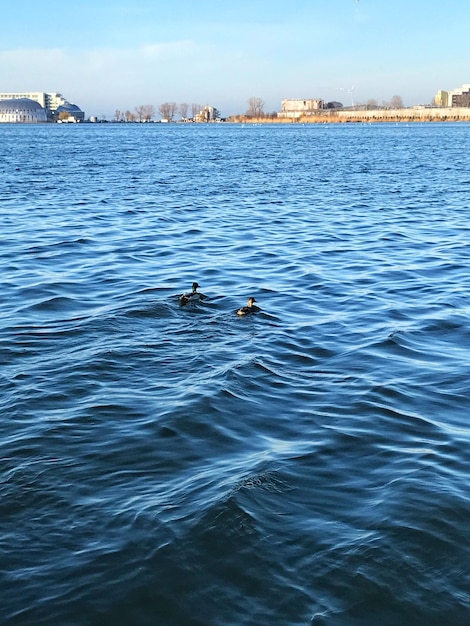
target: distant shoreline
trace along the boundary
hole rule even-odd
[[[470,108],[464,107],[440,108],[428,108],[427,107],[406,109],[344,110],[322,110],[314,111],[295,117],[274,117],[270,116],[255,118],[242,115],[231,116],[227,121],[234,122],[271,124],[323,123],[347,123],[364,122],[371,123],[394,122],[446,122],[470,121]]]

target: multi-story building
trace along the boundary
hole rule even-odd
[[[23,93],[0,93],[0,101],[4,100],[21,99],[27,98],[39,103],[46,111],[48,117],[52,117],[57,108],[68,103],[68,101],[59,93],[33,92]]]
[[[320,99],[283,99],[281,105],[281,110],[278,115],[278,117],[292,118],[296,118],[307,115],[324,108],[324,102]]]
[[[470,84],[464,84],[461,88],[454,90],[449,94],[451,99],[450,106],[455,107],[470,107]]]
[[[46,110],[36,101],[29,98],[14,98],[10,99],[2,99],[0,102],[0,123],[35,123],[46,122],[47,120]]]
[[[214,122],[220,120],[220,113],[216,108],[209,105],[205,105],[201,110],[194,118],[194,122]]]
[[[449,92],[443,90],[439,90],[434,99],[434,104],[437,106],[442,107],[446,107],[450,106],[449,101]]]
[[[470,107],[470,84],[465,84],[460,88],[456,89],[449,92],[440,90],[435,97],[434,101],[437,106],[448,107]]]

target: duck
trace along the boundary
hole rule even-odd
[[[257,306],[253,304],[258,301],[253,297],[248,298],[248,302],[247,306],[240,307],[237,311],[237,315],[242,316],[243,316],[258,312],[262,309]]]
[[[188,304],[189,302],[193,302],[204,299],[205,295],[196,291],[200,287],[197,282],[193,282],[192,287],[192,292],[183,294],[179,298],[179,304],[182,306]]]

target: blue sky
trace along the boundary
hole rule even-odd
[[[237,0],[230,2],[135,0],[78,0],[53,4],[28,0],[2,5],[0,29],[0,91],[57,91],[82,108],[86,114],[113,117],[115,109],[132,109],[141,104],[153,104],[157,108],[164,101],[213,104],[225,115],[245,112],[249,97],[262,97],[267,112],[280,110],[282,98],[318,98],[341,101],[346,105],[375,99],[380,103],[400,94],[405,105],[429,103],[439,89],[451,90],[470,82],[470,54],[468,50],[470,3],[459,0]]]

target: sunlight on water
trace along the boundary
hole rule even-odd
[[[470,187],[467,124],[278,126],[90,125],[2,126],[0,181],[3,295],[0,304],[2,450],[0,615],[2,624],[294,625],[467,624],[470,611],[468,579],[469,435],[468,425],[470,245],[468,218]],[[181,306],[178,298],[194,281],[207,298]],[[240,318],[235,311],[254,296],[262,311]]]

